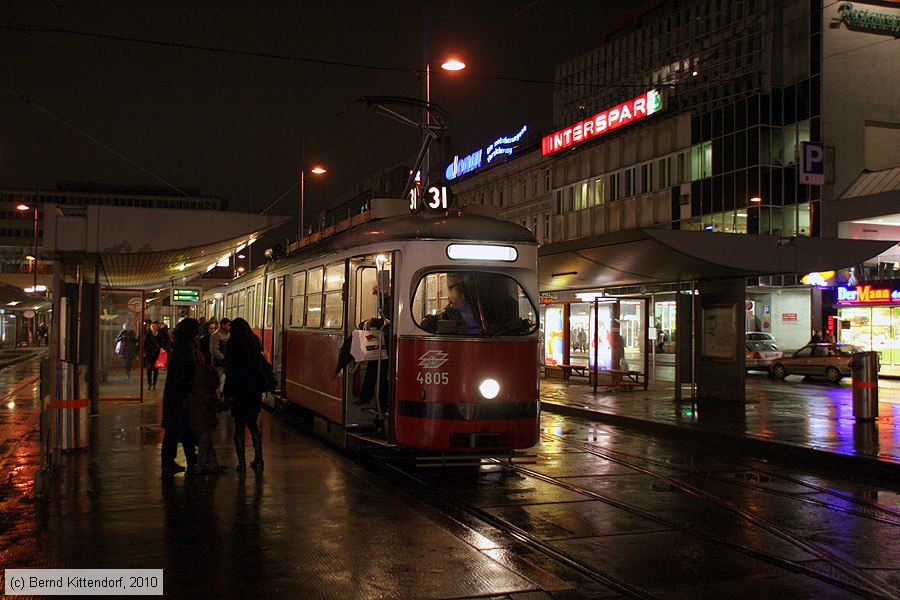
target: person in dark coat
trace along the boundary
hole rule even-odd
[[[244,318],[236,318],[231,323],[230,335],[225,353],[225,381],[223,391],[224,398],[231,401],[231,411],[234,422],[234,440],[238,463],[236,469],[240,471],[246,471],[245,454],[245,428],[249,429],[255,456],[251,464],[253,469],[262,469],[264,465],[261,434],[257,421],[261,406],[262,391],[265,386],[261,369],[262,351],[260,342]]]
[[[199,445],[198,473],[219,473],[225,471],[226,467],[218,464],[216,453],[212,440],[212,436],[218,423],[216,414],[220,404],[218,398],[217,391],[219,384],[219,376],[216,370],[206,362],[202,354],[199,340],[195,338],[192,344],[194,367],[192,386],[185,399],[185,407],[188,413],[188,420]]]
[[[214,366],[213,364],[210,346],[210,338],[218,328],[218,322],[213,318],[206,322],[202,330],[206,332],[201,335],[199,342],[199,349],[202,354],[203,355],[207,365]]]
[[[178,442],[182,444],[188,468],[195,468],[197,461],[194,436],[190,426],[188,412],[185,407],[185,398],[192,388],[195,370],[192,343],[199,334],[199,324],[196,319],[187,318],[178,323],[174,331],[174,343],[169,354],[166,380],[163,395],[162,426],[165,431],[162,443],[161,454],[162,469],[164,474],[173,474],[186,469],[175,462]]]
[[[158,324],[154,322],[149,325],[145,330],[144,339],[144,362],[146,373],[148,390],[155,390],[158,378],[159,370],[156,366],[156,362],[160,355],[160,351],[164,349],[168,352],[168,346],[167,342],[159,332]]]
[[[129,328],[127,323],[124,323],[121,330],[115,338],[116,352],[119,356],[122,362],[126,375],[126,379],[130,379],[130,373],[134,358],[138,351],[138,340],[133,330]]]

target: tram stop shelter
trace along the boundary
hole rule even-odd
[[[100,397],[112,395],[115,399],[141,399],[142,384],[139,365],[133,379],[129,371],[131,364],[140,365],[140,355],[123,370],[113,349],[118,331],[130,329],[137,338],[131,349],[136,355],[142,354],[139,342],[148,290],[179,287],[200,291],[196,281],[222,260],[250,245],[265,232],[285,223],[290,217],[249,213],[104,206],[70,207],[57,206],[47,211],[44,234],[45,255],[55,261],[52,285],[53,319],[50,331],[50,352],[48,368],[42,371],[41,473],[57,451],[87,446],[87,414],[98,414]],[[124,381],[118,387],[112,384],[113,374]],[[41,488],[40,474],[35,489]]]
[[[895,246],[898,242],[830,238],[766,236],[665,229],[633,229],[544,245],[539,250],[539,285],[541,293],[596,290],[602,288],[676,283],[678,292],[676,304],[677,321],[675,348],[675,395],[680,398],[683,383],[690,382],[698,398],[731,401],[745,401],[745,336],[744,305],[748,278],[789,274],[802,274],[839,268],[862,263]],[[643,337],[647,339],[649,323],[645,317]],[[612,334],[617,334],[617,323],[612,323]]]

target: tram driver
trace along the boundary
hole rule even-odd
[[[449,303],[440,316],[440,320],[447,320],[455,322],[457,325],[456,331],[463,334],[477,334],[481,332],[479,325],[474,313],[471,305],[468,300],[468,291],[464,283],[460,282],[450,284],[448,288],[448,299]]]

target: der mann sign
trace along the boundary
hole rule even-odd
[[[657,90],[651,90],[616,106],[607,109],[591,117],[544,137],[542,141],[542,155],[546,156],[597,137],[609,131],[647,117],[663,109],[663,98]]]

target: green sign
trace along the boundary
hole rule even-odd
[[[888,12],[878,12],[868,9],[876,7],[857,8],[851,2],[843,2],[838,4],[837,10],[838,16],[833,18],[830,24],[830,28],[838,28],[843,24],[846,28],[855,31],[900,37],[900,14]]]
[[[198,287],[187,287],[183,288],[172,288],[171,293],[171,305],[191,305],[199,303],[201,300],[201,296],[202,288]]]

